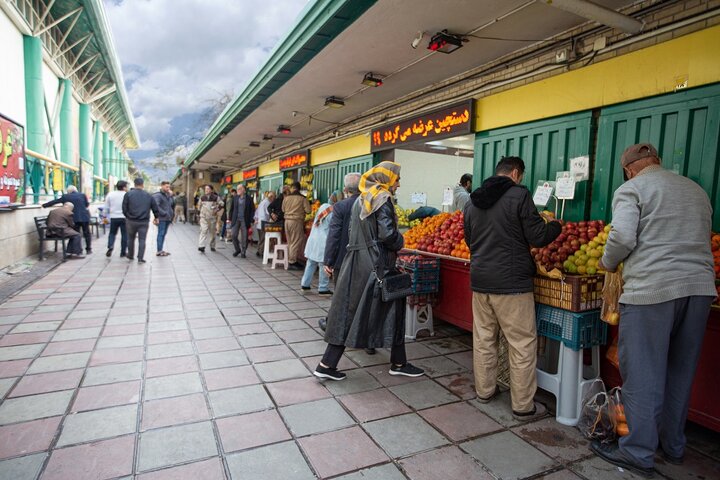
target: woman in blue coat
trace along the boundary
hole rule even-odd
[[[329,289],[329,278],[323,267],[324,253],[333,211],[333,205],[337,200],[338,192],[333,192],[329,198],[329,202],[320,206],[314,220],[311,232],[306,243],[304,254],[307,260],[304,273],[301,282],[301,286],[302,290],[310,290],[313,277],[316,269],[319,270],[319,275],[318,294],[323,295],[331,295],[332,293]]]

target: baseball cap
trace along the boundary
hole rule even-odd
[[[623,168],[641,159],[651,157],[657,158],[658,154],[656,148],[652,144],[646,143],[642,143],[640,144],[636,144],[629,147],[624,151],[621,157],[621,164]]]

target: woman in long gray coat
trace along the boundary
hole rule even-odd
[[[361,194],[353,206],[351,213],[347,254],[342,264],[328,316],[325,340],[328,344],[324,355],[314,372],[314,376],[335,380],[342,380],[347,376],[336,369],[345,347],[360,348],[391,348],[390,375],[421,376],[424,371],[408,363],[406,358],[404,340],[405,299],[383,303],[373,270],[374,265],[381,276],[394,269],[398,250],[403,248],[403,238],[397,227],[397,220],[392,202],[392,196],[400,185],[400,166],[392,162],[382,162],[362,175],[359,186]]]

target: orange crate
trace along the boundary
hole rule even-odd
[[[538,276],[534,277],[534,297],[536,302],[546,305],[574,312],[581,312],[602,307],[602,293],[604,281],[604,275],[590,275],[586,276],[568,275],[561,279]]]

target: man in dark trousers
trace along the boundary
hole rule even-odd
[[[334,278],[334,273],[339,271],[346,254],[346,250],[348,243],[350,216],[351,210],[360,193],[358,185],[361,177],[361,173],[353,172],[345,175],[344,180],[344,194],[347,197],[333,206],[333,215],[330,225],[324,253],[324,267],[325,271],[330,277]],[[321,329],[325,330],[326,324],[326,318],[321,318],[318,323]]]
[[[75,224],[73,216],[74,205],[68,201],[62,207],[51,210],[48,215],[47,220],[47,233],[52,236],[64,238],[68,238],[67,253],[67,258],[72,259],[78,259],[85,258],[82,254],[82,247],[80,234],[75,228]]]
[[[62,203],[72,203],[74,207],[73,210],[74,228],[79,232],[82,228],[83,235],[85,239],[87,254],[92,253],[91,242],[91,233],[89,224],[90,220],[90,215],[88,210],[89,202],[86,196],[78,191],[76,187],[72,185],[67,188],[67,193],[63,195],[60,198],[47,202],[41,206],[45,208]]]
[[[142,177],[138,177],[134,181],[135,188],[131,189],[125,196],[123,200],[123,213],[126,219],[126,226],[128,237],[128,248],[127,257],[131,262],[134,258],[135,248],[135,238],[137,235],[139,239],[138,256],[138,263],[146,263],[144,259],[147,235],[151,209],[155,217],[154,223],[157,225],[160,214],[157,206],[151,195],[144,190],[144,181]]]
[[[158,209],[159,215],[156,219],[158,228],[157,241],[157,256],[166,256],[171,255],[164,250],[164,243],[168,228],[172,222],[174,213],[170,182],[162,180],[160,190],[152,195],[153,200]]]
[[[246,188],[242,185],[238,185],[237,190],[237,194],[233,199],[232,208],[230,216],[232,234],[232,241],[235,250],[233,254],[234,257],[241,256],[241,258],[246,258],[246,253],[248,241],[248,228],[252,225],[255,212],[255,206],[253,200],[246,192]]]

